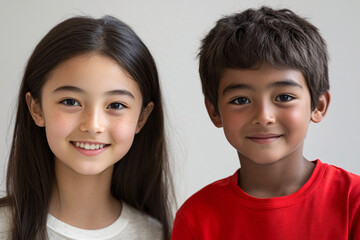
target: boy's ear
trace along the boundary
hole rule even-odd
[[[222,125],[221,117],[217,111],[216,110],[213,104],[206,98],[205,99],[205,103],[207,111],[211,120],[215,126],[219,128],[223,126]]]
[[[154,103],[153,102],[149,102],[145,108],[144,108],[140,114],[136,129],[135,134],[139,133],[142,128],[145,124],[152,111],[154,107]]]
[[[311,121],[315,123],[317,123],[321,121],[325,116],[329,105],[330,103],[331,96],[329,91],[327,91],[321,95],[319,99],[318,103],[315,109],[311,114]]]
[[[25,99],[30,113],[36,125],[40,127],[44,127],[45,126],[45,122],[42,109],[40,103],[38,102],[32,97],[30,92],[27,92],[25,96]]]

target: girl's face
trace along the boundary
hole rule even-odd
[[[30,111],[37,125],[45,127],[48,144],[55,156],[55,166],[71,170],[82,175],[93,175],[98,174],[110,168],[126,154],[132,145],[135,134],[139,132],[150,114],[154,103],[150,103],[143,110],[142,105],[142,96],[138,84],[113,60],[100,54],[90,54],[74,57],[64,62],[52,71],[43,87],[41,104],[34,101],[29,92],[26,97]]]

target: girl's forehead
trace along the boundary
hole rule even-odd
[[[62,63],[51,72],[44,86],[44,91],[54,91],[59,88],[65,86],[73,86],[81,89],[85,92],[99,94],[117,89],[125,89],[136,95],[141,95],[139,87],[136,81],[114,60],[108,57],[98,54],[92,54],[90,55],[82,55],[71,58]]]

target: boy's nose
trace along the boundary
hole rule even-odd
[[[275,112],[271,105],[267,103],[262,103],[257,106],[252,123],[255,125],[267,126],[272,124],[276,122]]]
[[[104,120],[102,114],[100,110],[92,109],[84,111],[84,112],[82,116],[80,127],[80,129],[82,132],[86,132],[91,134],[95,134],[104,132],[104,126],[105,128]]]

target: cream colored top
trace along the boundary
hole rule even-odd
[[[47,221],[47,227],[48,235],[50,240],[63,240],[67,239],[76,240],[116,240],[120,239],[133,240],[155,240],[159,239],[163,240],[161,224],[153,218],[139,211],[124,203],[122,203],[122,211],[120,216],[114,223],[107,227],[96,230],[87,230],[74,227],[59,220],[49,214]],[[0,208],[0,240],[10,239],[8,232],[10,228],[9,211],[5,208]]]

